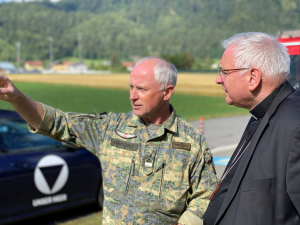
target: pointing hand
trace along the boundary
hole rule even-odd
[[[0,99],[4,101],[13,102],[18,97],[19,93],[18,89],[14,86],[12,82],[7,77],[0,75]]]

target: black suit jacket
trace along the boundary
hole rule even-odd
[[[252,139],[239,164],[216,220],[215,224],[230,225],[273,225],[277,224],[291,225],[300,224],[299,214],[300,212],[300,90],[294,91],[293,87],[286,81],[263,118]]]

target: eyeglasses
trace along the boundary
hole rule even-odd
[[[223,75],[224,76],[229,75],[229,74],[240,70],[251,69],[249,68],[244,68],[230,69],[223,70],[222,68],[218,68],[220,69],[218,70],[221,77]]]
[[[219,68],[219,74],[222,81],[223,83],[224,81],[222,77],[222,76],[226,77],[226,75],[230,75],[229,74],[240,70],[251,69],[249,68],[244,68],[230,69],[223,70],[222,68]]]

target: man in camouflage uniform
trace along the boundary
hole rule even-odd
[[[211,154],[204,138],[198,131],[177,115],[169,101],[176,85],[177,73],[175,66],[160,59],[154,58],[145,58],[138,63],[131,72],[130,81],[130,99],[134,111],[128,113],[90,114],[65,113],[61,111],[34,101],[18,91],[6,77],[0,77],[0,98],[11,103],[12,105],[28,123],[32,132],[40,133],[58,140],[74,143],[79,146],[83,146],[98,156],[102,166],[104,194],[103,224],[176,224],[202,224],[202,218],[209,202],[209,197],[216,183],[216,177]]]

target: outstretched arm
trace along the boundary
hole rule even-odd
[[[16,111],[21,115],[24,120],[34,128],[37,129],[42,120],[42,119],[44,115],[44,109],[41,103],[35,101],[19,91],[7,77],[3,76],[0,75],[0,98],[1,100],[9,102]]]

